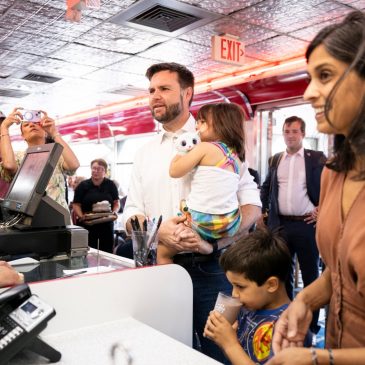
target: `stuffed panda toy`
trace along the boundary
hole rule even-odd
[[[177,153],[183,155],[190,151],[192,149],[199,143],[201,142],[200,138],[198,134],[193,132],[186,132],[182,134],[175,140],[175,147],[177,151]]]

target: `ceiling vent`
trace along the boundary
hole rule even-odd
[[[21,98],[29,95],[30,94],[24,91],[17,90],[11,89],[0,89],[0,97],[6,97],[17,98]]]
[[[195,28],[206,24],[221,17],[221,15],[209,12],[191,5],[172,0],[142,0],[108,20],[110,22],[120,25],[124,25],[153,32],[170,36],[177,36]]]
[[[135,87],[131,85],[126,85],[121,88],[110,90],[109,93],[115,94],[126,95],[135,96],[139,96],[143,95],[147,93],[147,91],[145,88],[141,88]]]
[[[31,81],[46,83],[54,83],[62,79],[60,78],[50,76],[32,73],[30,73],[22,77],[21,78],[21,79]]]

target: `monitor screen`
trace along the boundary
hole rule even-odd
[[[27,150],[23,160],[11,184],[7,194],[2,203],[3,207],[9,210],[22,213],[33,216],[44,193],[62,152],[63,148],[60,144],[53,143],[31,147]]]

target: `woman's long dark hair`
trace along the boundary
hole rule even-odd
[[[323,45],[328,53],[336,59],[349,65],[349,67],[335,85],[326,101],[325,110],[325,114],[328,122],[332,125],[329,115],[329,111],[335,95],[340,85],[344,81],[351,71],[355,71],[359,77],[363,79],[365,84],[365,14],[360,11],[354,11],[347,15],[341,23],[330,25],[321,30],[312,41],[308,47],[306,54],[307,61],[312,53],[319,45]],[[360,170],[357,179],[365,180],[365,97],[361,94],[362,101],[358,112],[350,128],[348,136],[339,135],[335,135],[334,148],[334,156],[327,162],[327,167],[339,172],[347,172],[355,167],[355,162],[360,162]]]
[[[244,127],[245,115],[243,109],[238,105],[234,103],[219,103],[215,104],[206,104],[200,108],[197,115],[197,119],[201,119],[206,120],[211,114],[213,123],[213,129],[219,138],[219,140],[225,143],[229,147],[235,150],[240,160],[243,162],[245,161],[245,132]]]

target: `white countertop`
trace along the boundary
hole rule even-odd
[[[61,361],[56,364],[73,365],[128,365],[127,356],[124,352],[123,347],[127,350],[132,359],[131,365],[216,365],[220,363],[200,353],[143,323],[128,316],[120,320],[60,333],[40,337],[62,354]],[[17,365],[50,364],[43,358],[34,356],[30,353],[24,353],[12,360],[10,364]],[[116,351],[116,357],[114,363],[111,357],[111,350],[114,344],[121,344]]]

